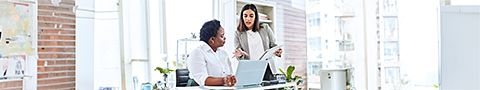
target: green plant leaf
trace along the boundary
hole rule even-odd
[[[176,70],[167,69],[169,68],[165,69],[160,67],[157,67],[153,70],[158,71],[162,74],[167,74],[174,71]]]
[[[295,69],[295,67],[291,65],[287,68],[287,75],[286,73],[287,80],[288,82],[292,81],[293,77],[292,79],[292,74]]]
[[[295,76],[293,79],[293,81],[296,81],[301,79],[301,77],[299,76]]]
[[[284,71],[280,68],[279,67],[279,71],[284,75],[286,75]],[[288,83],[289,81],[290,83],[290,79],[291,78],[285,77]]]
[[[279,67],[279,70],[282,74],[286,75],[284,71],[280,68]]]

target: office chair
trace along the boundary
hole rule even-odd
[[[194,80],[189,78],[189,73],[188,69],[177,69],[176,72],[176,86],[179,87],[184,87],[195,86],[199,86]]]

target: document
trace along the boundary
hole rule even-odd
[[[274,56],[275,54],[275,50],[276,52],[279,48],[280,50],[280,46],[281,47],[284,45],[280,45],[276,46],[272,48],[266,50],[262,55],[259,60],[266,60]]]

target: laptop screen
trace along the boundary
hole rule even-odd
[[[263,60],[240,60],[238,66],[237,71],[235,77],[236,75],[237,82],[235,86],[240,87],[255,85],[260,85],[263,79],[264,74],[266,70],[267,65],[267,61]]]

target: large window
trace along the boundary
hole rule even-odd
[[[306,8],[307,16],[308,66],[308,78],[309,88],[322,88],[317,86],[323,85],[316,82],[321,80],[317,72],[327,68],[342,66],[352,68],[352,73],[346,77],[351,77],[347,82],[355,89],[364,90],[362,89],[374,90],[378,89],[385,90],[425,90],[417,87],[434,88],[434,85],[438,85],[438,72],[437,68],[438,56],[437,19],[438,1],[424,1],[418,2],[414,1],[394,0],[320,0],[318,1],[306,0],[307,3],[316,2],[320,3],[307,4]],[[321,14],[319,18],[320,24],[316,22],[318,12]],[[429,68],[418,68],[425,66]]]
[[[213,1],[209,0],[192,0],[187,2],[182,0],[167,0],[165,3],[166,32],[167,50],[168,55],[166,61],[168,62],[167,66],[170,68],[178,68],[174,64],[180,65],[179,68],[184,67],[184,61],[192,49],[198,46],[199,36],[200,29],[204,22],[214,19],[213,16]],[[194,38],[195,35],[198,38]]]
[[[354,0],[315,0],[317,1],[308,0],[307,3],[309,3],[306,9],[307,17],[306,16],[307,22],[307,56],[308,58],[307,63],[308,89],[322,89],[321,82],[326,80],[321,80],[322,74],[322,70],[327,69],[343,69],[353,67],[351,62],[359,62],[362,60],[356,59],[362,54],[354,52],[359,52],[355,50],[355,41],[361,39],[356,37],[360,37],[362,33],[354,33],[361,30],[359,24],[360,17],[355,16],[355,12],[358,12],[362,9],[356,9],[353,7],[357,7],[361,4],[351,2]],[[354,80],[349,76],[349,80],[345,83],[349,83]],[[362,44],[356,44],[357,46]]]

